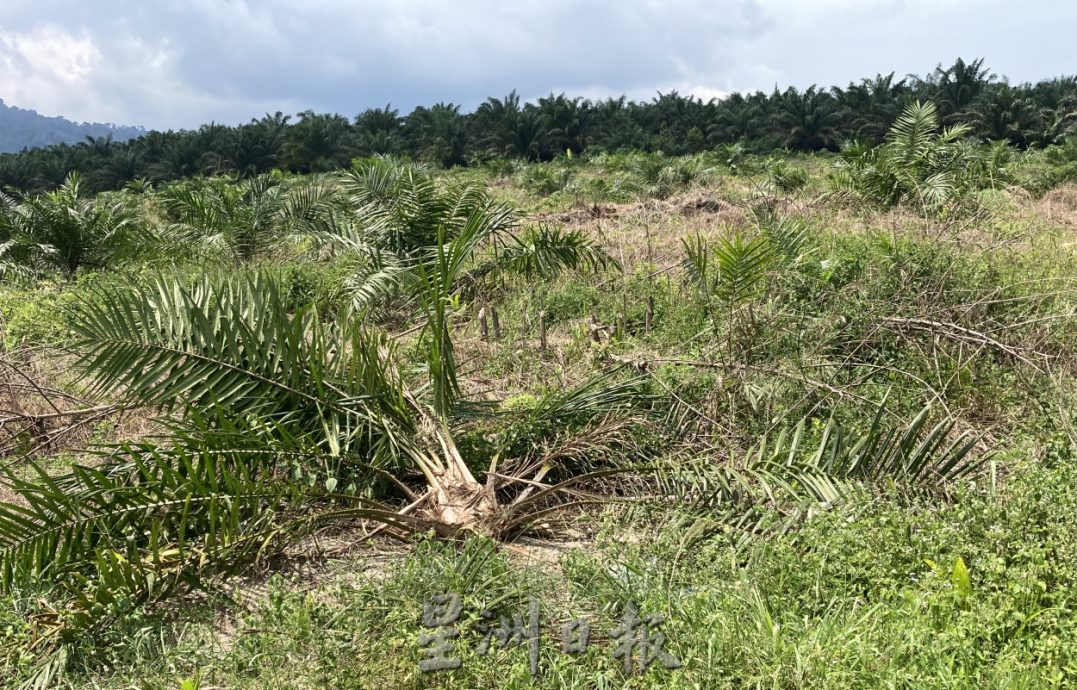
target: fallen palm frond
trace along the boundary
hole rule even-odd
[[[56,478],[34,464],[28,479],[6,474],[2,482],[24,502],[0,504],[0,588],[44,582],[62,586],[70,595],[69,603],[37,631],[54,648],[74,633],[92,633],[136,607],[204,587],[223,577],[249,571],[329,522],[372,520],[407,530],[423,530],[429,523],[324,482],[308,483],[306,475],[294,477],[271,448],[261,457],[237,451],[131,444],[110,449],[105,462],[92,467],[76,465]]]
[[[809,434],[810,419],[804,418],[759,441],[750,452],[722,461],[710,453],[691,453],[671,459],[655,469],[657,482],[656,503],[695,515],[714,518],[739,543],[759,532],[764,522],[774,523],[773,517],[783,515],[790,519],[776,521],[786,530],[791,521],[885,482],[900,485],[908,491],[935,491],[978,470],[989,456],[975,451],[980,439],[970,432],[955,433],[956,420],[949,418],[930,424],[930,406],[923,409],[909,425],[893,426],[884,425],[885,409],[881,405],[870,427],[864,432],[850,432],[831,420],[819,434]]]

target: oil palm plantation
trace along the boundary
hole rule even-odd
[[[508,412],[467,395],[456,353],[460,321],[502,271],[549,279],[562,271],[615,265],[578,232],[519,227],[512,210],[489,199],[480,187],[443,185],[416,167],[377,159],[355,169],[341,189],[351,209],[337,240],[343,250],[380,258],[381,268],[354,277],[379,299],[393,300],[410,322],[392,332],[358,300],[356,311],[332,321],[312,306],[294,306],[273,269],[210,270],[197,279],[163,274],[146,284],[115,281],[85,291],[70,316],[82,379],[89,390],[127,406],[158,412],[161,434],[95,449],[58,475],[28,462],[5,470],[0,484],[18,498],[0,504],[0,591],[58,587],[66,593],[63,606],[38,620],[39,649],[60,651],[74,636],[98,633],[135,607],[215,584],[222,575],[249,572],[320,529],[346,526],[355,541],[369,537],[371,527],[397,537],[424,530],[451,537],[467,530],[506,539],[579,505],[610,501],[610,483],[629,475],[634,481],[614,485],[621,497],[688,501],[705,510],[735,504],[744,508],[779,494],[802,502],[834,501],[853,483],[894,476],[924,482],[970,469],[968,439],[951,440],[952,424],[928,428],[923,415],[904,431],[883,429],[880,413],[868,433],[850,438],[831,428],[810,448],[801,425],[762,444],[742,462],[716,462],[708,446],[691,457],[665,452],[672,401],[654,393],[646,374],[622,365],[601,368],[590,380],[540,396],[527,410]],[[718,274],[699,271],[729,313],[760,296],[773,252],[760,240],[723,245],[714,253]],[[461,450],[460,435],[478,428],[488,432],[488,447],[480,453]],[[369,287],[379,281],[392,284],[385,293]]]
[[[1005,84],[997,84],[986,90],[972,107],[969,118],[969,124],[978,135],[989,140],[1008,142],[1021,148],[1026,148],[1039,133],[1044,131],[1043,114],[1031,98],[1023,95],[1017,90]]]
[[[461,300],[492,265],[547,275],[580,262],[589,250],[554,233],[516,242],[502,259],[490,254],[492,240],[512,238],[504,208],[467,201],[448,204],[442,212],[425,214],[435,229],[429,243],[399,255],[406,269],[399,283],[420,327],[421,375],[385,330],[363,317],[326,321],[311,307],[292,308],[274,271],[208,273],[196,281],[163,275],[149,285],[115,284],[90,291],[71,316],[83,355],[78,365],[93,390],[129,405],[159,409],[167,432],[156,440],[108,447],[93,464],[75,466],[63,475],[8,473],[5,484],[30,501],[0,504],[0,585],[7,587],[41,581],[64,584],[73,595],[71,607],[44,630],[58,646],[71,629],[87,630],[117,611],[120,602],[146,602],[205,584],[211,576],[243,570],[325,524],[369,520],[407,531],[431,528],[446,535],[465,529],[494,534],[510,533],[585,477],[575,456],[561,455],[546,442],[566,433],[584,433],[595,448],[630,444],[635,421],[642,413],[639,381],[602,376],[570,391],[550,395],[521,417],[500,453],[479,469],[466,461],[454,442],[458,430],[472,424],[483,409],[463,403],[452,338]],[[391,218],[366,209],[372,224],[391,222]],[[568,245],[556,253],[548,245]]]
[[[996,80],[996,76],[986,66],[983,58],[967,61],[959,57],[949,68],[944,69],[940,63],[926,79],[916,81],[938,106],[941,120],[945,123],[955,123],[962,112],[974,102],[980,94]]]
[[[839,117],[834,99],[830,93],[818,89],[813,85],[802,92],[791,87],[779,95],[772,97],[778,104],[778,110],[773,117],[774,123],[781,131],[785,132],[783,144],[787,147],[800,150],[816,150],[834,147],[837,142],[837,126]]]
[[[839,104],[842,122],[842,128],[852,139],[868,141],[873,144],[881,143],[894,120],[900,114],[909,90],[905,80],[894,81],[894,73],[862,79],[859,84],[851,84],[844,90],[834,88],[832,92]]]

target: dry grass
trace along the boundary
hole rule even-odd
[[[141,409],[125,409],[108,401],[87,395],[80,382],[73,379],[71,372],[74,355],[49,348],[28,348],[0,357],[0,453],[19,459],[48,457],[76,451],[87,446],[102,427],[107,425],[109,437],[137,440],[160,431],[150,411]]]
[[[1034,204],[1033,210],[1035,214],[1052,222],[1063,226],[1071,230],[1077,230],[1077,185],[1069,184],[1051,190]]]

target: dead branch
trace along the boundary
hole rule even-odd
[[[1043,369],[1017,349],[993,338],[984,333],[967,328],[954,323],[942,322],[919,318],[885,317],[879,319],[880,323],[890,324],[903,328],[927,332],[937,335],[942,335],[951,339],[980,344],[989,346],[1031,366],[1039,372],[1043,374]],[[1044,353],[1034,352],[1030,353],[1046,362],[1050,358]]]

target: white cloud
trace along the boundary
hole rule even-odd
[[[81,87],[100,65],[102,56],[91,36],[85,31],[76,36],[56,26],[46,25],[24,33],[6,31],[0,32],[0,95],[13,104],[47,108],[58,110],[65,106],[77,106],[82,98]]]
[[[0,47],[8,62],[47,78],[54,78],[67,83],[73,83],[90,72],[101,55],[85,32],[79,37],[71,36],[55,26],[46,26],[24,34],[15,34],[0,31]]]
[[[244,112],[252,108],[296,108],[296,103],[284,100],[279,103],[239,96],[231,98],[212,95],[179,77],[179,55],[168,38],[152,43],[132,35],[115,35],[105,42],[96,39],[84,30],[74,34],[54,26],[46,26],[22,33],[0,32],[0,94],[9,104],[32,108],[49,115],[60,114],[78,120],[129,123],[151,122],[166,127],[197,124],[212,119],[215,113]]]

